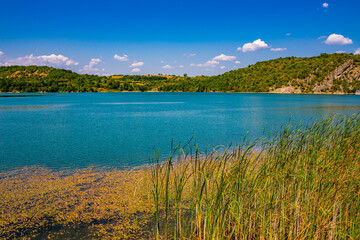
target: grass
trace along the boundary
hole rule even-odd
[[[212,149],[208,152],[200,152],[194,140],[180,146],[173,147],[167,161],[160,162],[158,155],[154,154],[154,165],[128,171],[88,169],[69,172],[55,172],[44,169],[26,169],[0,174],[0,238],[41,238],[64,239],[68,238],[89,239],[172,239],[357,239],[360,234],[360,114],[349,116],[333,116],[319,120],[311,124],[287,125],[267,139],[251,142],[244,139],[237,146],[224,149]]]
[[[195,145],[177,149],[181,152],[177,159],[171,158],[165,162],[154,166],[152,175],[154,199],[157,203],[156,224],[157,228],[155,238],[192,239],[357,239],[360,235],[360,114],[351,116],[335,116],[323,119],[309,125],[300,124],[296,126],[288,125],[269,139],[253,143],[245,140],[238,146],[221,152],[215,151],[201,155]],[[168,212],[173,212],[172,219],[168,221]]]

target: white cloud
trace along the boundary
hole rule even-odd
[[[144,62],[135,62],[133,63],[129,66],[130,68],[139,67],[144,65]]]
[[[89,66],[92,67],[95,65],[96,65],[102,61],[99,59],[94,58],[90,60],[92,61],[89,62]]]
[[[235,61],[235,64],[240,64],[242,62],[238,61]]]
[[[0,56],[4,55],[4,52],[2,51],[0,51]]]
[[[220,69],[225,69],[225,66],[220,66]]]
[[[318,37],[318,40],[324,39],[328,37],[326,36],[322,36]]]
[[[196,53],[185,53],[184,56],[189,57],[193,57],[197,55]]]
[[[329,6],[329,4],[325,2],[326,3],[324,3],[321,5],[325,8],[328,8]]]
[[[242,46],[244,47],[238,47],[237,49],[238,51],[247,52],[258,51],[256,50],[264,49],[270,47],[265,42],[260,39],[258,39],[251,43],[247,43]]]
[[[291,33],[286,33],[286,36],[291,36]]]
[[[190,66],[205,67],[217,67],[215,66],[219,64],[219,62],[215,60],[210,60],[205,63],[203,64],[190,64]]]
[[[346,45],[351,44],[354,42],[349,38],[347,38],[342,35],[336,34],[335,33],[328,36],[328,38],[323,42],[329,45]]]
[[[360,48],[356,49],[354,54],[356,55],[360,55]]]
[[[220,54],[220,55],[213,58],[212,60],[225,61],[232,61],[236,59],[236,57],[234,56],[228,56],[224,54]]]
[[[182,68],[184,67],[184,65],[180,65],[177,67]]]
[[[285,51],[288,49],[286,48],[271,48],[270,51],[274,52],[278,52]]]
[[[173,69],[175,67],[168,65],[166,65],[161,68],[165,69]]]
[[[136,72],[140,72],[142,70],[139,68],[135,68],[131,70],[131,72],[136,73]]]
[[[105,69],[103,68],[101,69],[94,67],[103,61],[100,60],[102,59],[94,58],[89,62],[89,64],[84,66],[84,68],[79,70],[79,72],[87,74],[105,75],[108,75]]]
[[[346,51],[337,51],[334,53],[346,53]]]
[[[19,57],[15,59],[11,59],[7,60],[4,65],[36,65],[57,66],[74,66],[78,65],[78,63],[71,59],[62,55],[54,55],[56,54],[47,55],[35,56],[32,54],[24,57]]]
[[[120,56],[116,54],[114,55],[114,59],[115,59],[119,61],[129,61],[128,55],[124,54],[123,56]]]

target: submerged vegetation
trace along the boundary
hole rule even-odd
[[[155,153],[153,164],[142,169],[101,171],[90,169],[73,172],[54,172],[46,170],[22,170],[0,174],[0,238],[15,238],[40,237],[60,238],[74,234],[85,233],[76,237],[91,239],[121,238],[190,239],[357,239],[360,233],[360,114],[349,116],[332,116],[307,125],[303,124],[295,125],[290,123],[271,137],[253,142],[243,139],[239,145],[225,149],[213,149],[208,152],[200,152],[194,141],[174,148],[166,161],[161,162]]]
[[[24,169],[10,172],[0,173],[0,239],[98,239],[129,238],[135,239],[148,238],[150,228],[152,205],[142,188],[148,175],[146,171],[141,169],[128,171],[96,169],[90,168],[76,171],[52,171],[45,169]]]
[[[181,76],[151,75],[132,75],[103,77],[94,75],[78,74],[71,71],[42,66],[16,66],[0,67],[0,92],[92,92],[115,91],[162,91],[205,92],[268,92],[323,93],[354,93],[360,89],[360,55],[346,54],[321,54],[320,56],[307,58],[288,57],[256,63],[247,67],[231,71],[215,76],[203,76],[189,77],[185,74]]]

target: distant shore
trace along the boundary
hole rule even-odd
[[[336,92],[332,93],[322,92],[314,92],[316,93],[306,92],[302,93],[296,92],[278,92],[274,91],[268,92],[233,92],[229,91],[223,92],[218,91],[200,92],[196,92],[176,91],[103,91],[99,92],[0,92],[0,94],[23,94],[21,93],[27,94],[31,94],[50,93],[48,94],[55,93],[133,93],[184,93],[231,93],[252,94],[283,94],[304,95],[354,95],[360,95],[360,92],[352,93]]]
[[[260,93],[264,92],[287,93],[310,93],[321,94],[325,93],[336,94],[354,94],[360,91],[360,55],[334,53],[306,58],[291,57],[281,58],[265,61],[226,72],[222,74],[213,76],[196,76],[190,77],[185,73],[181,76],[160,74],[154,75],[118,75],[104,76],[81,74],[69,70],[43,66],[0,66],[0,92],[125,92],[147,92],[151,91],[168,92],[237,92]]]

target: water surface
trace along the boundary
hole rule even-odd
[[[224,145],[238,142],[247,132],[250,138],[257,138],[263,136],[272,130],[277,130],[291,119],[295,122],[303,121],[307,122],[330,114],[339,113],[351,114],[360,112],[360,96],[319,95],[255,94],[225,93],[56,93],[50,94],[0,94],[0,171],[35,165],[56,169],[69,168],[82,168],[90,165],[118,167],[139,165],[148,163],[153,154],[154,146],[164,158],[169,151],[171,142],[185,141],[195,136],[201,147]]]

